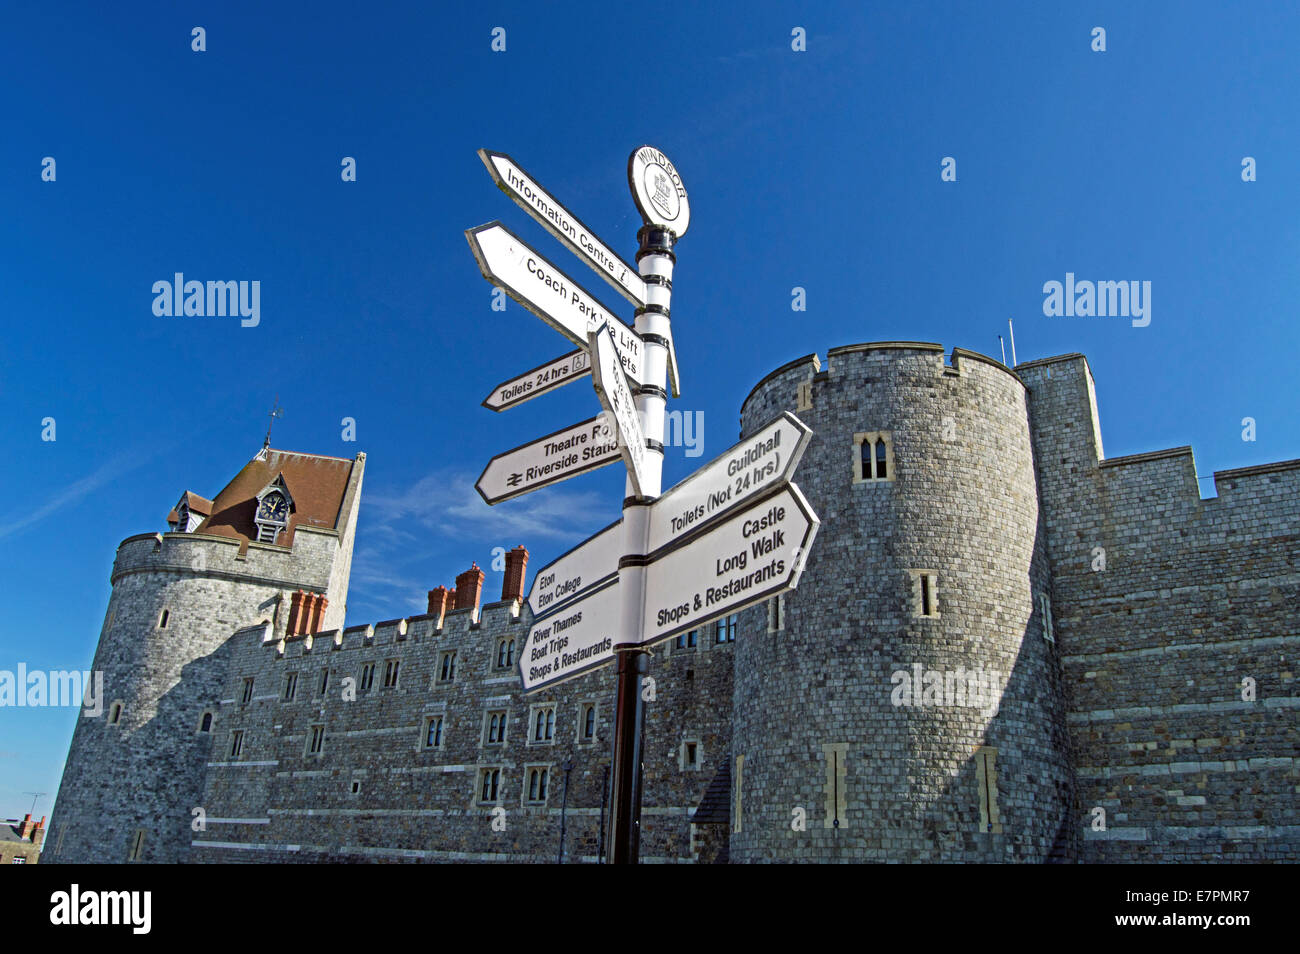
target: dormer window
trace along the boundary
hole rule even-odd
[[[287,528],[290,514],[293,509],[293,503],[285,486],[282,475],[278,475],[258,496],[255,520],[257,528],[257,541],[267,543],[274,543],[279,533]]]

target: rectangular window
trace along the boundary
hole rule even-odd
[[[1040,601],[1040,611],[1042,615],[1042,634],[1044,639],[1050,642],[1054,642],[1054,627],[1053,623],[1050,596],[1043,592],[1039,597]]]
[[[768,632],[773,633],[785,629],[784,608],[784,594],[779,594],[769,599],[768,604]]]
[[[329,680],[329,669],[323,669],[321,673],[319,688],[319,694],[323,696],[327,691]]]
[[[441,656],[438,679],[439,682],[453,682],[455,678],[455,673],[456,653],[453,651],[443,652]]]
[[[554,705],[545,705],[547,706],[534,707],[530,718],[532,727],[529,737],[530,743],[548,743],[554,740],[555,715],[556,711]]]
[[[387,660],[386,664],[383,684],[384,688],[396,688],[398,681],[398,676],[400,665],[400,660]]]
[[[853,483],[876,483],[893,481],[895,471],[892,444],[892,437],[889,431],[858,433],[854,435]]]
[[[296,689],[298,677],[298,673],[287,673],[286,678],[283,697],[283,701],[289,702],[294,700],[296,693]]]
[[[515,640],[511,638],[502,640],[498,643],[496,665],[498,669],[507,669],[513,666],[514,662]]]
[[[733,614],[717,621],[715,632],[715,644],[734,642],[738,623],[738,614]]]
[[[676,639],[676,648],[682,650],[693,649],[697,647],[698,643],[698,630],[690,630],[688,632],[678,635]]]
[[[593,702],[581,705],[581,717],[580,721],[581,731],[580,739],[584,742],[590,742],[596,740],[596,706]]]
[[[930,618],[939,618],[937,584],[938,576],[937,572],[932,570],[908,570],[911,579],[912,591],[913,615],[917,617]]]
[[[435,716],[427,719],[425,730],[425,748],[434,748],[441,747],[443,735],[443,716]]]
[[[309,755],[320,755],[323,748],[324,730],[324,726],[319,724],[311,726],[309,734],[307,753]]]
[[[367,663],[362,666],[360,682],[360,690],[364,692],[370,691],[373,684],[375,669],[375,663]]]
[[[480,804],[491,804],[499,801],[500,789],[500,768],[484,768],[480,770],[479,779],[478,800]]]
[[[733,787],[732,794],[733,799],[731,820],[733,833],[742,833],[742,803],[744,755],[736,755],[734,761]]]
[[[239,758],[242,752],[244,734],[243,730],[236,730],[232,732],[232,739],[230,751],[230,759]]]
[[[254,678],[245,678],[243,681],[243,691],[241,700],[241,704],[247,704],[252,700],[254,685]]]
[[[691,771],[698,770],[700,766],[699,755],[699,743],[695,740],[684,740],[682,743],[679,763],[682,770],[687,771]]]
[[[497,745],[504,744],[506,740],[507,714],[506,710],[496,710],[485,713],[484,722],[484,745]]]
[[[980,818],[980,831],[988,833],[1002,833],[1002,828],[998,808],[998,792],[996,768],[996,748],[984,746],[978,749],[975,754]]]
[[[142,856],[144,840],[145,840],[145,829],[137,829],[132,839],[128,855],[128,861],[133,862],[140,860]]]
[[[847,793],[846,788],[848,743],[823,744],[823,750],[826,769],[826,780],[824,789],[825,801],[824,828],[841,829],[847,827]]]
[[[549,766],[531,766],[525,769],[526,786],[525,791],[527,804],[542,804],[546,803],[549,777]]]

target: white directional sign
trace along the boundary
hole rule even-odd
[[[651,554],[685,536],[696,532],[774,485],[791,478],[812,435],[812,431],[790,412],[784,412],[748,438],[738,443],[671,489],[651,506],[648,550]]]
[[[498,222],[466,230],[466,236],[485,278],[507,291],[514,299],[583,349],[589,348],[588,333],[607,322],[615,334],[626,373],[638,385],[645,384],[643,343],[639,336],[572,279],[530,247]]]
[[[480,148],[478,154],[500,189],[598,273],[635,306],[643,306],[646,300],[646,285],[634,266],[626,262],[579,219],[558,202],[550,192],[541,186],[508,155]]]
[[[476,483],[476,489],[488,504],[494,504],[578,475],[620,459],[620,448],[614,426],[607,416],[602,415],[573,425],[552,434],[493,457]]]
[[[613,328],[607,324],[589,334],[595,390],[603,406],[614,416],[619,432],[619,443],[635,493],[639,496],[642,492],[646,447],[638,413],[624,373]]]
[[[528,605],[535,617],[554,612],[586,594],[598,586],[617,578],[618,564],[623,545],[621,521],[617,521],[537,571],[527,599]]]
[[[614,657],[613,646],[623,640],[619,638],[618,630],[620,602],[618,582],[614,581],[563,609],[534,622],[519,658],[520,673],[525,693],[546,687],[612,661]]]
[[[564,355],[514,378],[499,383],[483,401],[482,406],[498,412],[518,405],[588,374],[591,370],[590,360],[586,352],[580,349]]]
[[[641,642],[646,646],[796,587],[820,522],[796,486],[788,483],[777,492],[749,502],[743,510],[698,535],[685,539],[658,556],[646,567],[644,618]]]

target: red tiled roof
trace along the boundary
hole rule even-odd
[[[346,459],[267,449],[244,466],[239,473],[212,501],[210,514],[195,532],[231,537],[245,544],[258,536],[254,519],[258,493],[281,474],[294,506],[287,529],[279,534],[275,542],[283,546],[291,546],[296,528],[300,526],[340,529],[342,503],[356,462]]]

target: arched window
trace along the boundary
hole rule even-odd
[[[584,722],[584,738],[589,739],[593,738],[595,733],[595,705],[589,705],[585,707]]]
[[[880,480],[888,480],[887,453],[886,443],[882,440],[876,443],[875,448],[876,467],[875,474],[875,479]]]
[[[212,723],[212,712],[204,712],[202,717],[199,731],[205,733],[210,732]]]
[[[873,472],[872,468],[873,460],[873,451],[874,443],[869,440],[863,440],[860,445],[861,462],[861,477],[864,481],[872,479]]]

